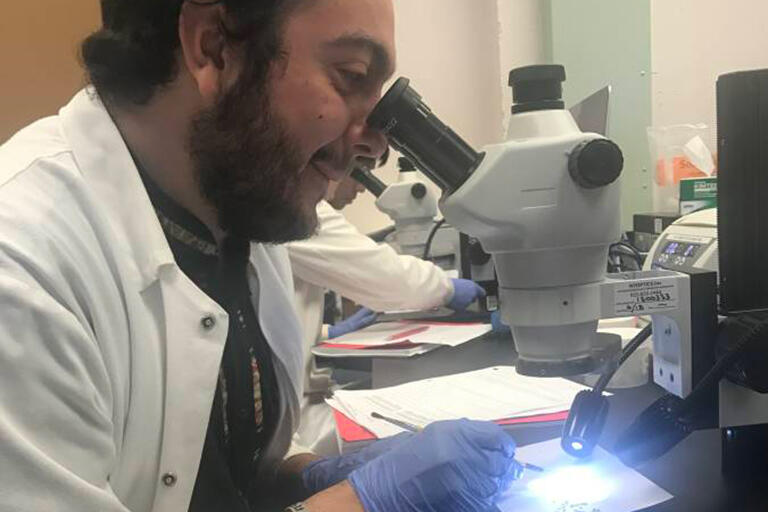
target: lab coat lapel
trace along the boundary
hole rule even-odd
[[[135,262],[142,281],[139,287],[143,294],[161,293],[163,310],[156,312],[161,326],[165,326],[165,389],[162,451],[160,461],[160,474],[174,473],[178,479],[172,487],[162,487],[155,497],[155,510],[176,510],[180,502],[191,496],[200,459],[228,328],[228,316],[222,308],[195,286],[176,264],[156,214],[131,156],[117,128],[96,94],[90,88],[82,91],[61,111],[62,125],[88,187],[102,204],[121,250],[132,256],[125,260]]]
[[[155,510],[175,510],[193,491],[195,475],[186,472],[190,468],[198,469],[228,327],[228,318],[225,311],[195,286],[177,265],[132,158],[117,128],[98,97],[91,88],[80,92],[61,112],[63,127],[85,181],[115,227],[115,234],[121,249],[137,267],[142,293],[161,293],[163,311],[157,312],[160,325],[165,325],[165,415],[160,470],[161,474],[177,473],[178,481],[171,487],[160,487],[155,497]],[[302,331],[292,302],[293,284],[286,248],[252,243],[249,283],[261,327],[279,365],[281,416],[277,439],[271,445],[264,462],[274,465],[281,458],[297,425],[303,374]]]
[[[303,348],[301,327],[292,301],[293,285],[287,253],[285,247],[266,246],[262,244],[252,244],[251,255],[251,270],[249,278],[255,309],[258,313],[260,325],[273,353],[285,368],[291,383],[291,403],[296,411],[303,388]]]
[[[167,339],[165,417],[160,472],[165,473],[176,473],[178,467],[198,468],[205,437],[220,365],[228,328],[228,316],[220,306],[200,293],[197,287],[176,267],[164,267],[160,273],[160,283],[165,315]],[[179,474],[179,480],[172,489],[164,489],[157,497],[156,508],[164,500],[174,500],[178,493],[187,493],[191,496],[195,482],[194,475],[188,475],[184,482]]]

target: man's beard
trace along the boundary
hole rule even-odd
[[[287,133],[279,119],[273,115],[264,86],[247,88],[235,85],[214,106],[200,112],[192,122],[189,137],[189,148],[196,170],[202,195],[216,209],[220,226],[229,236],[267,243],[282,243],[309,237],[317,227],[317,216],[302,211],[301,204],[300,174],[304,165],[298,145]]]

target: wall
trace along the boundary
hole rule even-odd
[[[512,100],[506,77],[513,67],[549,61],[548,3],[544,0],[395,0],[396,18],[396,40],[398,48],[398,76],[407,76],[434,112],[475,147],[502,141]],[[348,219],[365,233],[391,224],[390,219],[376,210],[372,196],[366,194],[344,211]],[[393,161],[388,166],[376,173],[387,182],[391,182],[398,178]]]
[[[19,129],[37,118],[56,113],[85,82],[84,74],[78,62],[78,46],[80,41],[100,24],[99,0],[36,0],[32,1],[7,1],[3,3],[3,11],[0,17],[0,43],[2,62],[0,73],[0,144]]]
[[[503,114],[498,78],[499,74],[498,21],[496,2],[472,0],[395,0],[396,20],[396,40],[398,51],[398,67],[396,76],[406,76],[436,114],[475,147],[499,141],[502,134]],[[390,219],[376,210],[372,196],[366,193],[344,211],[347,218],[365,233],[391,224]],[[376,172],[387,183],[397,180],[394,157],[388,166]]]
[[[716,127],[715,84],[718,75],[732,71],[768,67],[768,31],[765,27],[768,16],[768,2],[760,0],[651,0],[652,24],[653,96],[653,124],[657,126],[702,122],[712,127]],[[716,130],[712,129],[709,141],[713,144]]]
[[[611,107],[609,118],[609,136],[621,146],[625,157],[625,165],[622,177],[622,224],[624,229],[631,229],[633,213],[651,210],[649,159],[646,129],[651,123],[651,85],[650,80],[651,58],[651,25],[649,0],[551,0],[553,62],[565,65],[567,77],[564,93],[566,104],[571,105],[608,84],[612,86]]]
[[[542,28],[545,0],[394,0],[397,18],[398,76],[408,76],[435,112],[473,145],[478,147],[501,140],[510,101],[505,77],[512,67],[542,61],[546,46]],[[99,25],[99,0],[67,2],[60,0],[38,0],[33,2],[7,2],[0,20],[0,44],[3,60],[0,82],[0,142],[36,118],[55,113],[86,81],[78,60],[78,47],[81,40]],[[376,209],[371,194],[367,194],[344,212],[364,233],[390,224],[390,220]],[[387,182],[395,181],[397,177],[394,160],[378,174]]]
[[[551,13],[548,0],[497,0],[499,23],[500,71],[500,86],[502,91],[503,119],[503,132],[505,134],[511,112],[512,97],[511,89],[508,85],[508,76],[510,71],[518,67],[537,64],[544,64],[552,62]]]
[[[611,133],[627,154],[627,165],[623,179],[622,222],[625,229],[630,229],[632,213],[651,210],[651,178],[646,126],[702,122],[715,127],[715,81],[719,74],[736,70],[768,67],[768,30],[763,29],[768,15],[768,2],[761,0],[522,0],[471,1],[463,0],[395,0],[400,73],[411,77],[431,107],[476,146],[499,139],[498,125],[506,126],[511,98],[506,82],[509,69],[532,63],[558,62],[567,65],[566,101],[570,104],[608,83],[613,85]],[[370,195],[344,211],[352,221],[365,231],[388,225],[389,220],[375,209]],[[381,174],[389,182],[397,177],[391,166]],[[497,92],[486,88],[493,80],[498,84]]]

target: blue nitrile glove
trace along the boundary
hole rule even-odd
[[[359,467],[391,450],[396,446],[405,442],[416,434],[405,432],[400,434],[374,442],[361,449],[351,453],[317,460],[308,465],[302,472],[302,479],[305,487],[310,494],[315,494],[347,479],[350,473]]]
[[[492,331],[496,333],[509,333],[511,330],[509,326],[502,321],[500,309],[492,312],[490,318],[492,327]]]
[[[498,426],[489,422],[470,421],[465,419],[432,423],[421,433],[397,445],[393,449],[352,472],[349,479],[366,512],[486,512],[493,509],[496,501],[514,479],[522,475],[522,466],[514,460],[515,446],[513,439]]]
[[[479,285],[472,280],[462,279],[451,279],[453,285],[454,291],[453,297],[447,306],[455,311],[462,311],[478,299],[485,298],[486,294],[485,290]]]
[[[373,323],[376,319],[377,313],[367,308],[363,307],[346,319],[336,323],[328,328],[328,335],[329,339],[335,338],[343,335],[363,328]]]

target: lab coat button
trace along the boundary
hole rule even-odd
[[[216,321],[214,317],[209,315],[210,316],[206,316],[201,319],[201,324],[205,330],[209,331],[213,329],[216,325]]]
[[[163,484],[167,487],[172,487],[176,484],[178,479],[175,473],[169,472],[162,475],[162,480]]]

